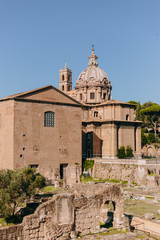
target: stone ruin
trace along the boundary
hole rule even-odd
[[[81,233],[82,235],[90,233],[95,233],[100,231],[100,222],[104,223],[107,219],[107,214],[108,210],[106,205],[110,200],[113,204],[114,208],[114,213],[113,226],[118,227],[122,225],[123,205],[123,193],[122,188],[120,184],[113,184],[109,185],[100,183],[96,184],[76,184],[72,191],[69,191],[54,195],[52,199],[40,205],[33,214],[28,216],[24,217],[22,224],[16,225],[17,226],[4,227],[0,229],[0,240],[5,239],[16,240],[54,240],[59,238],[65,235],[69,237],[65,239],[74,238]]]

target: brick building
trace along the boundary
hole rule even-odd
[[[60,178],[65,178],[67,183],[77,182],[80,171],[82,158],[91,157],[116,158],[117,147],[130,145],[136,157],[141,157],[141,122],[135,120],[135,105],[121,102],[110,98],[112,88],[111,83],[106,73],[98,67],[97,57],[94,53],[94,49],[92,49],[92,54],[89,58],[89,66],[80,74],[76,84],[75,90],[72,90],[72,71],[68,69],[66,65],[60,71],[59,86],[59,90],[52,86],[48,86],[0,99],[0,168],[20,168],[29,165],[36,168],[53,183]]]
[[[81,166],[81,105],[76,101],[52,86],[47,86],[45,87],[0,99],[0,168],[10,168],[10,169],[23,167],[29,165],[36,168],[53,183],[56,178],[66,178],[69,176],[68,181],[76,180],[76,171],[78,171],[77,166]]]

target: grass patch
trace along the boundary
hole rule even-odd
[[[80,180],[81,178],[81,182],[87,183],[88,182],[101,182],[116,183],[121,183],[121,181],[123,185],[129,184],[128,183],[128,181],[122,181],[115,179],[107,179],[97,178],[93,178],[89,176],[82,176],[81,174]]]
[[[107,180],[112,183],[120,183],[120,180],[112,179]]]
[[[154,214],[154,216],[156,220],[160,220],[160,215],[157,214],[157,211],[160,207],[160,203],[150,203],[146,201],[130,199],[126,199],[124,202],[124,212],[126,212],[132,214],[136,216],[144,217],[145,215],[145,213],[150,213]]]
[[[93,180],[93,178],[89,176],[80,176],[80,178],[81,182],[85,182],[84,183],[96,181],[96,180]],[[97,180],[97,181],[98,181],[99,180]]]
[[[47,193],[45,192],[52,192],[59,191],[62,189],[60,188],[56,188],[53,186],[47,186],[43,188],[42,187],[41,192]]]
[[[154,197],[152,197],[146,196],[145,198],[147,199],[154,200]]]
[[[143,239],[146,237],[144,236],[138,236],[135,238]]]
[[[128,229],[125,230],[121,229],[108,228],[108,231],[104,233],[99,233],[99,235],[109,235],[120,234],[124,234],[128,232]]]
[[[7,223],[4,218],[0,218],[0,227],[8,226],[12,225],[16,225],[12,223]]]
[[[135,186],[140,186],[136,183],[138,182],[132,181],[132,185]]]
[[[122,181],[123,186],[124,185],[127,185],[128,183],[128,181]]]
[[[156,174],[155,174],[152,173],[147,175],[151,176],[158,176],[158,174]]]

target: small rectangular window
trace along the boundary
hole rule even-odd
[[[94,113],[94,117],[97,118],[98,116],[98,112],[96,110]]]
[[[94,93],[90,93],[90,99],[94,99],[95,98],[95,94]]]
[[[38,169],[37,168],[40,166],[37,164],[30,164],[32,165],[28,165],[32,168]]]

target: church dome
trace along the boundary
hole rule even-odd
[[[89,56],[89,66],[85,70],[81,72],[76,83],[76,89],[80,87],[101,85],[106,84],[110,84],[110,80],[109,80],[107,75],[102,69],[98,67],[98,63],[97,61],[98,57],[94,54],[94,49],[92,49],[92,55]]]
[[[92,48],[92,55],[89,56],[89,66],[85,70],[81,72],[76,83],[75,91],[76,95],[76,99],[81,102],[87,104],[98,104],[110,99],[111,91],[112,88],[110,82],[107,75],[102,69],[98,67],[98,63],[97,61],[98,57],[94,54],[94,48]]]

